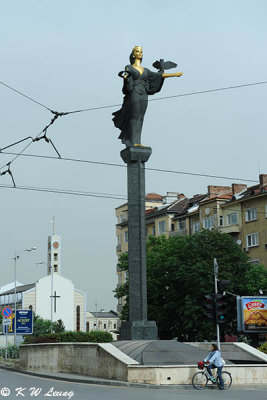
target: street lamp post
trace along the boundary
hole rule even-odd
[[[53,326],[52,328],[53,322],[53,290],[54,282],[53,284],[54,279],[53,275],[54,275],[53,267],[52,266],[52,261],[50,267],[51,283],[51,314],[50,318],[51,322],[51,333],[53,333]],[[37,262],[35,263],[40,265],[44,264],[48,266],[48,263],[43,261],[41,262]]]
[[[17,287],[17,282],[16,284],[17,276],[17,260],[19,259],[20,255],[15,252],[14,255],[14,294],[14,345],[16,345],[16,319],[17,301],[16,297]],[[34,246],[23,251],[24,252],[30,252],[35,250],[38,249]]]

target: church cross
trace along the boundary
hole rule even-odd
[[[53,235],[55,235],[55,227],[56,221],[54,216],[52,221],[48,221],[53,224]]]
[[[56,312],[56,299],[62,297],[58,295],[56,295],[56,291],[54,291],[54,295],[49,297],[54,298],[54,312]]]

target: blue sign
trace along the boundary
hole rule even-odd
[[[22,310],[18,309],[20,310],[16,310],[16,333],[19,335],[23,335],[32,334],[33,332],[33,314],[32,310]]]

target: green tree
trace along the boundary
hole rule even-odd
[[[49,320],[44,319],[37,315],[34,315],[33,324],[33,336],[38,336],[50,333],[51,331],[51,321]]]
[[[64,332],[65,332],[65,327],[63,322],[60,318],[59,320],[53,323],[53,332],[57,333]]]
[[[37,315],[34,315],[33,326],[33,336],[38,336],[47,334],[51,333],[51,321],[49,320],[44,319]],[[53,332],[56,333],[65,332],[65,327],[63,322],[60,318],[58,321],[52,323]]]
[[[247,256],[233,241],[230,235],[221,233],[217,231],[205,231],[189,236],[175,236],[168,238],[164,236],[154,237],[149,237],[147,244],[147,273],[148,295],[148,316],[150,320],[156,320],[159,328],[160,339],[168,339],[177,338],[182,341],[192,341],[213,340],[215,336],[215,330],[213,324],[207,319],[203,305],[203,295],[214,293],[213,259],[217,258],[219,266],[219,277],[223,280],[228,279],[232,281],[227,291],[241,295],[257,295],[259,289],[267,290],[267,272],[263,267],[251,265]],[[234,299],[229,296],[228,317],[228,322],[223,325],[221,329],[222,333],[236,333],[236,308]],[[115,297],[126,297],[126,303],[122,312],[122,318],[128,320],[128,283],[115,290]],[[126,252],[119,258],[119,267],[127,272],[128,264]]]

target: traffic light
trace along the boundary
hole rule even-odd
[[[211,295],[204,295],[205,301],[204,307],[206,312],[206,317],[207,315],[208,319],[213,320],[215,323],[216,319],[216,315],[215,298],[215,294],[211,294]]]
[[[218,324],[222,324],[222,323],[226,322],[227,304],[227,299],[226,295],[222,294],[217,294],[216,301],[216,320]]]

